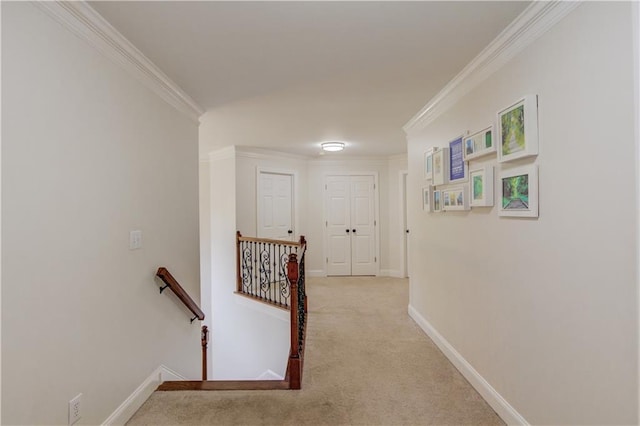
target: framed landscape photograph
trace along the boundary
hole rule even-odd
[[[500,203],[499,216],[522,217],[539,217],[538,204],[538,170],[536,165],[529,165],[506,170],[504,170],[500,173],[499,190],[499,201]]]
[[[496,152],[496,147],[493,140],[493,127],[491,126],[464,138],[464,157],[466,161]]]
[[[527,95],[510,106],[497,113],[497,137],[498,162],[504,162],[525,157],[538,155],[538,130],[537,95]]]
[[[494,205],[494,168],[492,166],[473,170],[470,173],[470,205],[473,207],[485,207]]]
[[[469,203],[468,190],[468,185],[462,185],[444,189],[441,191],[442,203],[442,207],[443,211],[462,211],[470,209]]]
[[[449,142],[449,183],[467,182],[468,174],[467,164],[464,158],[463,136],[461,136]]]
[[[442,210],[442,206],[441,191],[439,190],[435,190],[434,188],[433,192],[432,205],[432,211],[435,212],[441,212]]]
[[[433,156],[434,148],[432,148],[424,152],[424,179],[427,180],[432,180],[433,176]]]
[[[449,180],[449,148],[436,148],[433,153],[432,156],[433,176],[432,181],[433,185],[440,185],[447,184]]]
[[[431,192],[432,194],[431,186],[427,186],[422,188],[422,194],[423,210],[427,212],[431,212],[432,211],[432,207]]]

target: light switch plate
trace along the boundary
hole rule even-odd
[[[139,249],[142,247],[142,231],[140,230],[132,230],[134,231],[130,231],[130,250],[134,250]]]

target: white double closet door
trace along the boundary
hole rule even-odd
[[[327,176],[325,187],[325,221],[327,248],[327,275],[377,275],[376,238],[375,197],[375,180],[373,175],[361,176]]]

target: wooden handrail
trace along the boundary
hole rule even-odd
[[[165,288],[169,287],[183,303],[195,316],[191,321],[192,323],[195,319],[204,320],[205,315],[200,308],[165,267],[159,267],[156,275],[165,283],[165,287],[160,288],[160,294]]]
[[[238,241],[257,242],[273,244],[285,245],[295,247],[300,247],[300,242],[297,242],[286,240],[269,239],[252,237],[242,237],[240,233],[241,232],[237,231],[237,235]]]

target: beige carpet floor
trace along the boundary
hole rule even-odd
[[[309,278],[307,285],[309,300],[308,336],[302,386],[300,391],[155,392],[130,420],[129,425],[429,425],[503,425],[502,421],[407,314],[408,296],[408,281],[402,279],[363,277]]]

